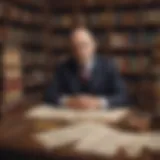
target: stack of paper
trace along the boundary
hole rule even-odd
[[[104,156],[114,156],[120,148],[124,148],[127,154],[130,156],[134,157],[139,156],[143,149],[146,148],[150,149],[156,151],[154,150],[160,151],[160,133],[129,133],[118,130],[105,125],[100,123],[90,122],[83,122],[81,123],[73,124],[67,127],[57,130],[53,130],[35,135],[36,140],[37,140],[47,149],[54,149],[58,147],[65,146],[69,144],[74,144],[74,150],[80,153],[86,153],[99,155]]]
[[[40,105],[33,108],[26,113],[26,117],[28,118],[45,119],[54,119],[71,121],[76,122],[74,121],[92,120],[98,120],[105,121],[116,122],[120,120],[126,116],[129,112],[129,111],[130,110],[121,108],[122,109],[100,111],[96,110],[97,111],[93,111],[87,110],[89,111],[76,110],[68,109],[63,107],[55,108],[53,106],[49,106],[44,104],[45,105]]]

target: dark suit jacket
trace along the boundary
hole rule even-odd
[[[110,107],[114,107],[118,106],[125,105],[127,101],[127,98],[126,87],[122,79],[113,62],[113,60],[100,57],[97,56],[95,61],[93,70],[90,78],[88,82],[87,83],[83,83],[79,75],[78,74],[78,68],[75,62],[71,59],[64,63],[60,65],[57,69],[55,74],[54,75],[54,79],[53,81],[46,90],[44,98],[47,103],[56,104],[60,103],[59,102],[59,98],[64,95],[77,95],[83,93],[90,94],[98,96],[105,97],[109,102]]]

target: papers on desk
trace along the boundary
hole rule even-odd
[[[65,146],[74,143],[74,150],[81,153],[87,153],[106,156],[112,156],[116,154],[119,148],[124,148],[128,155],[133,156],[138,156],[145,147],[152,150],[156,150],[160,151],[160,133],[136,133],[126,132],[113,128],[105,123],[99,123],[102,121],[113,122],[117,122],[129,114],[129,110],[125,109],[112,110],[100,111],[80,111],[67,109],[63,108],[59,109],[44,104],[44,105],[37,106],[26,113],[26,117],[29,118],[44,119],[48,119],[65,120],[73,122],[70,126],[55,130],[56,129],[45,132],[42,132],[35,135],[34,138],[38,141],[47,149],[55,149],[59,147]]]
[[[144,147],[153,150],[159,150],[160,152],[160,133],[129,133],[118,130],[105,125],[100,123],[90,122],[82,122],[84,123],[79,123],[57,130],[53,130],[35,135],[35,138],[47,149],[54,149],[58,147],[64,146],[69,144],[74,143],[74,145],[73,149],[78,152],[81,153],[88,153],[93,155],[94,154],[104,156],[112,156],[116,154],[119,148],[124,148],[128,155],[134,157],[139,156]]]
[[[27,112],[26,115],[27,118],[44,119],[52,119],[65,120],[69,120],[67,121],[73,120],[74,116],[74,112],[71,110],[63,108],[64,109],[59,109],[54,107],[50,105],[42,104],[43,105],[39,105],[34,107]]]
[[[80,124],[75,124],[68,127],[63,128],[58,130],[50,130],[50,131],[38,134],[35,137],[36,139],[43,144],[46,149],[54,149],[56,147],[60,147],[65,145],[70,144],[78,140],[79,139],[81,139],[88,135],[89,135],[93,132],[94,132],[98,129],[104,128],[102,124],[90,123],[78,123]]]
[[[91,134],[93,135],[90,137],[86,137],[82,140],[77,143],[75,149],[76,151],[81,152],[94,154],[106,156],[114,156],[120,148],[123,148],[129,156],[134,157],[139,156],[142,151],[144,148],[148,148],[152,150],[160,150],[160,137],[158,138],[157,136],[157,140],[155,143],[154,138],[156,138],[152,135],[140,134],[134,134],[122,132],[111,128],[106,128],[105,132],[99,133],[100,134],[95,133]],[[91,137],[93,137],[93,136],[96,137],[95,139],[91,140]],[[97,138],[96,134],[97,135],[99,136]]]
[[[97,138],[94,139],[96,140],[91,140],[91,137],[86,137],[82,140],[77,143],[75,149],[77,150],[75,151],[83,152],[100,155],[107,156],[113,156],[117,153],[118,149],[123,148],[129,156],[134,157],[135,157],[139,156],[143,149],[146,148],[153,150],[157,150],[160,151],[160,133],[155,134],[151,133],[128,133],[116,130],[117,129],[110,128],[108,126],[104,132],[99,132],[99,134],[96,133],[96,132],[91,135]],[[98,135],[98,137],[95,136]]]
[[[87,111],[77,110],[73,110],[62,107],[56,108],[52,107],[54,106],[45,105],[46,104],[42,105],[36,106],[35,107],[27,112],[26,115],[27,118],[46,119],[54,119],[70,121],[76,122],[74,121],[92,120],[98,120],[105,121],[116,122],[123,118],[129,113],[129,110],[127,109],[120,109],[101,111],[95,110],[97,111],[93,111],[89,110]]]

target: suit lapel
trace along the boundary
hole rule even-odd
[[[71,91],[73,94],[77,94],[80,93],[81,89],[80,84],[78,72],[78,68],[75,62],[72,60],[70,63],[70,67],[69,71],[70,69],[69,75],[70,73],[69,77],[70,75],[70,83]]]
[[[90,81],[89,84],[89,88],[91,93],[94,92],[95,88],[96,90],[98,83],[99,85],[100,75],[101,77],[101,72],[100,63],[97,57],[96,57],[93,69],[91,75]]]

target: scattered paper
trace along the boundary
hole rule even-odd
[[[96,150],[97,148],[97,144],[100,142],[102,142],[102,140],[109,131],[110,133],[109,129],[110,131],[110,128],[106,128],[105,126],[100,129],[94,130],[96,131],[91,134],[85,137],[82,138],[84,139],[80,139],[77,143],[75,147],[76,150],[82,152],[80,151],[87,152],[92,152],[92,150]]]
[[[95,130],[103,128],[104,126],[100,124],[92,123],[79,123],[81,124],[72,125],[68,127],[63,128],[58,130],[51,130],[43,133],[37,134],[35,136],[36,140],[37,140],[47,149],[53,149],[61,146],[66,145],[78,140],[78,139],[82,139],[83,137],[93,133]]]
[[[80,122],[82,123],[78,123],[70,125],[70,126],[59,129],[55,129],[42,133],[37,134],[34,136],[36,140],[42,144],[46,149],[56,149],[54,148],[65,146],[73,143],[74,145],[73,149],[78,152],[81,153],[88,153],[93,155],[93,154],[110,157],[114,156],[120,148],[124,148],[124,149],[128,155],[132,157],[136,157],[140,155],[140,154],[144,148],[147,148],[154,151],[160,151],[160,133],[136,133],[124,132],[122,131],[100,123],[92,122]]]
[[[99,132],[98,136],[96,139],[96,140],[91,141],[89,137],[77,142],[76,147],[75,145],[75,150],[79,152],[83,152],[85,153],[87,152],[91,154],[95,154],[99,155],[108,156],[112,157],[113,156],[117,153],[118,149],[123,148],[129,156],[134,157],[135,157],[139,156],[143,149],[146,148],[150,149],[156,151],[154,150],[160,151],[160,133],[155,134],[143,133],[139,134],[135,133],[128,133],[116,130],[117,129],[107,128],[103,132]],[[96,135],[92,134],[96,137]]]
[[[56,108],[44,104],[33,108],[26,113],[26,118],[46,119],[50,119],[65,120],[73,122],[72,125],[59,129],[55,129],[37,134],[34,136],[36,140],[40,142],[46,149],[52,149],[74,143],[74,148],[72,148],[78,152],[81,152],[100,155],[107,156],[111,156],[115,155],[120,148],[124,148],[124,149],[128,155],[134,157],[139,156],[143,149],[143,148],[147,148],[156,151],[160,151],[160,132],[152,133],[135,133],[127,132],[110,127],[112,126],[104,125],[108,123],[99,123],[102,121],[117,122],[123,118],[129,113],[129,109],[120,109],[101,111],[81,111],[73,110],[65,108]]]

